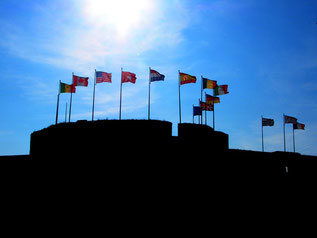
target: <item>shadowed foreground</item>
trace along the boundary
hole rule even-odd
[[[246,211],[251,212],[248,218],[272,216],[273,212],[279,211],[283,214],[294,211],[294,204],[300,204],[300,210],[308,198],[294,186],[298,183],[301,190],[304,183],[310,192],[312,187],[309,181],[314,183],[315,179],[317,157],[305,156],[295,153],[274,152],[270,153],[228,149],[228,134],[217,132],[207,126],[192,124],[180,124],[178,130],[179,137],[172,137],[172,124],[166,121],[128,120],[106,120],[93,122],[81,121],[74,123],[54,125],[31,134],[30,156],[1,157],[2,185],[9,187],[9,192],[4,192],[4,197],[13,194],[14,203],[31,208],[38,205],[45,214],[50,214],[61,208],[63,213],[71,208],[74,214],[85,213],[85,210],[101,212],[122,230],[121,219],[125,219],[130,226],[143,231],[144,227],[137,218],[141,217],[146,227],[159,226],[153,230],[161,231],[162,227],[166,227],[189,223],[209,227],[211,217],[218,221],[215,226],[223,225],[227,228],[228,222],[236,223]],[[304,203],[299,203],[295,198],[294,193],[306,199]],[[292,203],[287,207],[286,202]]]
[[[178,124],[178,137],[172,136],[172,123],[167,121],[147,120],[102,120],[98,121],[79,121],[75,123],[62,123],[31,133],[30,156],[5,157],[1,160],[19,162],[31,165],[31,169],[41,168],[45,167],[47,171],[64,170],[66,174],[78,173],[95,176],[103,174],[110,176],[119,176],[118,179],[139,180],[143,182],[151,181],[175,181],[179,179],[197,183],[201,186],[213,180],[234,182],[240,180],[252,181],[252,179],[288,179],[298,177],[314,177],[316,174],[317,158],[313,156],[306,156],[296,153],[274,152],[273,153],[228,149],[229,136],[222,132],[215,131],[208,126],[195,124]]]

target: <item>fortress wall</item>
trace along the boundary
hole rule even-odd
[[[127,180],[133,178],[142,183],[146,180],[159,182],[180,181],[190,184],[194,182],[198,186],[203,186],[207,183],[221,182],[233,183],[240,180],[247,181],[258,178],[262,179],[316,176],[317,160],[316,156],[304,156],[297,153],[277,152],[272,153],[232,149],[228,148],[229,136],[223,132],[215,131],[209,126],[185,123],[178,125],[178,137],[172,137],[172,123],[164,121],[148,120],[103,120],[94,122],[80,121],[73,123],[65,123],[54,125],[31,134],[30,158],[37,163],[58,168],[67,167],[73,168],[78,167],[78,171],[98,171],[105,173],[114,177]]]

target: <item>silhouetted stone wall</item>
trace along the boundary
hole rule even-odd
[[[204,125],[185,123],[181,123],[183,124],[178,124],[178,138],[180,141],[180,143],[187,143],[192,145],[192,149],[195,150],[195,148],[205,152],[206,153],[213,151],[225,151],[229,149],[229,135],[219,131],[214,131],[211,127]]]
[[[261,152],[232,149],[228,149],[229,136],[223,132],[215,131],[209,126],[185,123],[178,125],[178,136],[172,136],[172,123],[166,121],[148,120],[102,120],[98,121],[80,121],[73,123],[62,123],[31,133],[30,156],[15,157],[11,160],[6,157],[1,157],[7,161],[30,161],[32,165],[29,169],[45,168],[51,171],[65,169],[65,174],[72,173],[86,174],[91,176],[93,173],[110,175],[118,180],[122,179],[126,181],[131,179],[140,183],[156,183],[173,181],[174,184],[178,180],[189,184],[194,183],[198,186],[206,186],[210,183],[216,182],[225,183],[242,183],[249,182],[253,179],[283,179],[316,177],[317,160],[316,156],[304,156],[298,153],[278,152]]]
[[[146,120],[102,120],[98,121],[79,121],[75,123],[65,123],[54,125],[36,132],[32,133],[31,137],[30,154],[33,158],[38,158],[48,154],[55,160],[59,159],[76,160],[93,160],[97,159],[112,160],[117,160],[123,157],[133,159],[133,156],[144,156],[146,151],[151,148],[157,148],[163,146],[171,140],[172,134],[172,123],[166,121]]]

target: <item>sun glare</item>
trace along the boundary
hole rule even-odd
[[[83,6],[85,14],[89,19],[90,24],[94,24],[95,26],[111,28],[120,36],[126,36],[130,32],[141,26],[146,23],[147,19],[146,18],[150,16],[150,12],[153,7],[153,1],[145,0],[87,0]]]

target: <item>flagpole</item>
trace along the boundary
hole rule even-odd
[[[122,99],[122,70],[123,70],[121,67],[121,76],[120,91],[120,107],[119,116],[119,120],[121,120],[121,113]]]
[[[179,86],[178,84],[179,88],[179,122],[181,125],[181,100],[180,85],[180,70],[178,70],[179,76],[179,81],[178,79]]]
[[[215,91],[213,88],[213,128],[215,132],[215,108],[214,103]]]
[[[72,77],[71,92],[70,101],[69,116],[69,123],[71,119],[71,113],[72,99],[73,89],[74,85],[73,84],[73,80],[74,72],[72,72]]]
[[[283,131],[284,145],[284,152],[286,152],[286,148],[285,137],[285,115],[283,112]]]
[[[203,94],[203,77],[201,74],[201,102],[202,100],[203,95],[202,97]],[[202,124],[202,119],[203,121],[202,116],[202,115],[200,115],[200,124]]]
[[[95,68],[94,82],[93,96],[93,100],[92,113],[92,121],[94,121],[94,112],[95,98],[95,92],[96,78],[96,70]]]
[[[199,115],[198,122],[198,124],[202,124],[202,109],[201,111],[201,115]],[[198,104],[200,108],[200,101],[202,100],[198,99]]]
[[[66,103],[65,116],[65,124],[67,121],[67,101]]]
[[[205,104],[206,102],[205,106],[206,104],[205,117],[205,125],[207,125],[207,109],[208,109],[206,97],[206,91],[205,93]]]
[[[293,144],[294,154],[295,152],[295,141],[294,128],[294,123],[293,126]]]
[[[149,85],[148,100],[148,120],[150,120],[150,93],[151,79],[150,81],[151,77],[151,67],[149,67]]]
[[[58,122],[58,119],[59,105],[60,89],[61,80],[59,80],[59,89],[57,97],[57,103],[56,116],[56,120],[55,124],[59,123]]]
[[[194,123],[194,103],[193,105],[193,125]]]
[[[263,117],[261,114],[261,121],[262,135],[262,152],[264,152],[264,146],[263,133]]]

